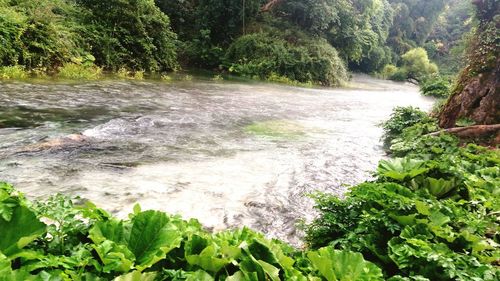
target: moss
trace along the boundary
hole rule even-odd
[[[257,136],[269,137],[273,138],[292,139],[300,138],[305,136],[305,128],[296,122],[284,120],[269,120],[271,121],[256,122],[249,125],[245,127],[245,131],[250,134]]]

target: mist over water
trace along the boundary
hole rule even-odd
[[[134,204],[139,203],[143,209],[156,209],[179,214],[186,218],[197,218],[206,226],[215,230],[246,226],[297,245],[302,234],[295,227],[299,220],[309,220],[314,216],[313,203],[307,195],[317,190],[342,195],[348,186],[367,180],[383,155],[380,140],[382,131],[377,125],[389,117],[393,107],[411,105],[428,110],[433,100],[420,96],[415,86],[373,79],[356,75],[350,87],[341,89],[307,89],[260,83],[217,82],[198,80],[167,83],[155,82],[102,81],[77,84],[71,83],[51,83],[35,84],[16,82],[0,82],[0,180],[8,181],[32,198],[44,198],[58,192],[91,200],[99,206],[122,217],[131,211]]]

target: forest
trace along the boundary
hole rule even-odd
[[[219,0],[146,0],[130,1],[44,0],[34,2],[26,0],[1,0],[0,5],[0,63],[2,76],[54,75],[96,78],[104,71],[127,73],[161,73],[183,69],[200,68],[260,79],[286,79],[303,83],[309,82],[327,86],[340,85],[348,80],[348,71],[375,73],[396,80],[421,80],[425,76],[438,72],[438,67],[428,60],[436,61],[445,75],[455,74],[463,65],[463,53],[472,29],[477,25],[472,6],[468,1],[450,0],[413,1],[409,0],[365,0],[361,1],[343,0],[272,1],[254,0],[239,1]]]
[[[198,221],[136,205],[127,217],[118,217],[91,202],[58,194],[39,200],[30,199],[0,177],[0,280],[109,280],[122,281],[177,280],[263,280],[332,281],[377,280],[403,281],[448,280],[500,280],[500,93],[499,89],[500,69],[500,4],[497,0],[109,0],[0,0],[0,88],[10,79],[22,81],[31,78],[92,81],[105,77],[141,80],[158,77],[167,80],[171,73],[207,70],[219,77],[231,75],[298,86],[331,87],[346,86],[353,73],[366,73],[378,78],[418,85],[421,93],[437,101],[430,113],[414,107],[395,107],[389,119],[381,124],[383,150],[389,156],[380,161],[370,179],[350,187],[341,197],[325,192],[309,194],[314,200],[315,219],[301,224],[304,245],[298,248],[242,225],[238,228],[213,233]],[[265,134],[267,123],[281,128],[280,121],[266,121],[245,127],[254,134]],[[300,141],[300,126],[290,123],[283,134],[294,141]],[[0,129],[22,130],[8,127],[0,111]],[[83,122],[81,116],[67,114],[66,118]],[[131,110],[149,105],[139,104],[126,109]],[[49,114],[41,110],[36,116],[42,118]],[[181,126],[197,128],[189,122]],[[19,157],[31,155],[23,150]],[[12,110],[26,110],[21,105]],[[100,147],[99,153],[109,153]]]

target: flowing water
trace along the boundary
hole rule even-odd
[[[428,109],[433,101],[419,95],[417,87],[372,79],[365,76],[356,76],[350,87],[342,89],[307,89],[252,82],[215,82],[207,80],[180,81],[168,83],[157,81],[136,82],[130,81],[105,81],[82,83],[55,83],[0,82],[0,180],[8,181],[32,198],[45,198],[57,192],[80,196],[121,217],[125,217],[135,203],[140,203],[143,209],[156,209],[179,214],[186,218],[196,218],[209,228],[217,230],[245,225],[297,245],[301,239],[295,225],[301,220],[310,220],[313,215],[313,202],[307,195],[317,190],[342,195],[348,186],[369,179],[383,153],[379,139],[382,132],[377,124],[388,118],[393,107],[407,105]]]

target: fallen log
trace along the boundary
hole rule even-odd
[[[464,127],[457,127],[445,129],[435,132],[426,135],[432,136],[436,136],[442,133],[447,133],[455,135],[459,137],[465,138],[472,137],[479,137],[487,135],[496,133],[497,134],[495,143],[496,142],[500,141],[499,136],[500,138],[500,124],[494,124],[490,125],[476,125]]]

